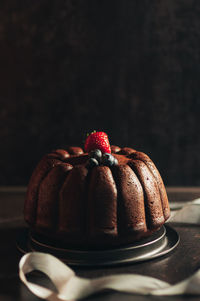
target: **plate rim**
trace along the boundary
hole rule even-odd
[[[86,267],[105,266],[115,266],[128,264],[132,264],[146,261],[160,257],[165,255],[171,252],[176,248],[180,241],[180,237],[175,229],[168,225],[164,225],[165,231],[165,235],[163,239],[163,243],[154,253],[148,252],[145,254],[134,256],[134,244],[118,248],[105,250],[93,250],[89,251],[75,250],[72,249],[68,250],[64,250],[70,252],[67,259],[67,256],[59,256],[59,251],[57,255],[49,249],[50,253],[58,258],[65,263],[72,266]],[[36,248],[31,247],[30,243],[29,228],[21,232],[16,242],[17,247],[20,252],[24,254],[28,252],[38,251]],[[80,259],[75,259],[78,254],[81,258],[81,254],[82,255],[90,257],[92,255],[99,255],[99,259],[95,261],[92,259],[88,260]],[[113,253],[112,259],[105,260],[105,255],[112,255]],[[120,260],[120,252],[123,256],[127,254],[130,255],[126,257],[121,256]],[[43,251],[39,249],[39,252],[43,252],[48,253],[47,250]],[[75,255],[74,258],[70,257],[71,253]],[[142,248],[148,247],[148,245]]]

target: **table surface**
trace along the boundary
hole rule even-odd
[[[34,296],[21,282],[18,276],[18,265],[21,255],[16,247],[16,237],[26,226],[23,220],[23,205],[25,194],[25,187],[0,187],[0,235],[1,239],[0,258],[0,301],[7,301],[18,300],[22,301],[26,300],[35,301],[41,300]],[[173,284],[189,276],[197,270],[200,266],[200,230],[198,226],[184,225],[180,226],[172,225],[180,235],[180,242],[177,248],[169,254],[162,257],[145,262],[141,262],[136,264],[130,264],[125,266],[104,268],[88,268],[76,269],[76,273],[81,276],[91,278],[105,275],[125,273],[135,273],[155,277]],[[194,199],[200,197],[200,187],[168,187],[167,190],[170,202],[186,202]],[[107,291],[83,300],[105,301],[120,300],[126,301],[133,300],[132,295],[122,293]],[[137,300],[141,301],[152,300],[165,300],[167,297],[141,296],[137,296]],[[171,300],[199,300],[199,297],[173,296],[167,298]]]

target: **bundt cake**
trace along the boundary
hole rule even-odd
[[[28,186],[24,209],[25,219],[34,233],[38,233],[59,244],[66,246],[89,248],[103,248],[128,244],[143,239],[159,229],[169,217],[170,213],[166,191],[160,175],[154,164],[146,154],[127,147],[112,146],[105,152],[98,144],[94,151],[95,144],[92,151],[87,151],[88,147],[85,147],[86,151],[79,147],[69,147],[65,149],[58,149],[44,156],[34,170]]]

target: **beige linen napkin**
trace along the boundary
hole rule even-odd
[[[200,269],[190,277],[174,285],[168,283],[155,278],[136,274],[124,274],[101,277],[94,279],[85,279],[76,276],[73,270],[52,255],[38,252],[31,252],[22,257],[19,264],[19,276],[23,283],[29,288],[32,293],[41,298],[52,301],[61,301],[78,300],[105,289],[109,289],[117,291],[143,295],[163,295],[163,296],[188,294],[193,295],[200,295]],[[181,209],[173,213],[169,221],[171,222],[200,224],[200,198],[192,202],[188,203]],[[34,270],[37,270],[42,272],[48,276],[56,287],[57,292],[51,290],[29,281],[25,275]]]

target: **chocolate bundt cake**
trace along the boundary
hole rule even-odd
[[[107,154],[107,159],[96,164],[98,154],[93,151],[93,156],[79,147],[69,147],[65,150],[58,149],[44,156],[35,169],[31,177],[28,187],[24,210],[25,219],[33,232],[42,234],[49,239],[67,246],[102,248],[127,244],[143,239],[159,229],[169,217],[170,213],[166,191],[160,175],[154,164],[146,154],[127,147],[121,148],[117,146],[111,146],[111,154]]]

